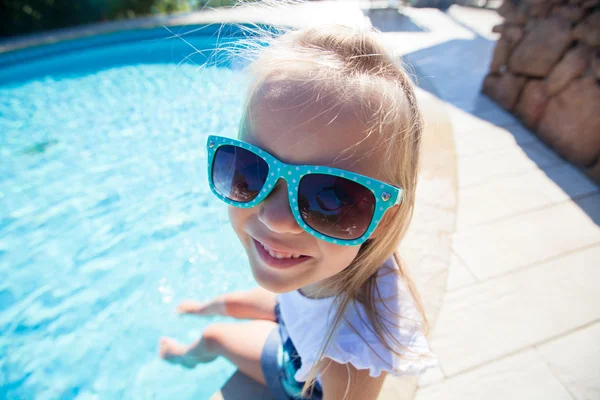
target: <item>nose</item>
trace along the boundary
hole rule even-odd
[[[289,194],[287,184],[284,180],[280,180],[276,186],[265,200],[261,203],[258,218],[270,231],[277,233],[290,233],[295,234],[302,233],[303,229],[299,226],[294,218],[290,207]]]

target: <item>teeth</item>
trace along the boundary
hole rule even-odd
[[[278,259],[287,259],[292,258],[296,259],[300,257],[301,256],[300,254],[284,253],[280,253],[272,250],[262,243],[259,242],[262,246],[268,253],[271,257]]]

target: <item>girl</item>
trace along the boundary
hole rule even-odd
[[[418,374],[437,363],[426,341],[427,324],[416,291],[396,253],[412,214],[417,180],[422,124],[411,82],[402,67],[388,54],[373,31],[364,31],[337,25],[291,31],[272,40],[251,65],[251,80],[238,140],[209,136],[207,146],[210,189],[227,204],[231,223],[247,253],[252,272],[260,288],[244,292],[225,294],[205,304],[187,300],[177,308],[181,314],[224,315],[251,320],[243,323],[220,323],[209,326],[198,341],[186,347],[169,338],[161,338],[160,353],[165,360],[190,368],[224,355],[248,376],[269,387],[276,399],[376,399],[386,375]]]

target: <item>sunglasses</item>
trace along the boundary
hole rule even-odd
[[[284,179],[287,183],[290,208],[296,221],[305,231],[319,239],[332,243],[349,246],[359,245],[365,242],[371,235],[387,210],[401,201],[403,190],[378,180],[349,171],[333,168],[326,166],[285,164],[262,149],[238,140],[217,136],[209,136],[207,143],[209,184],[212,192],[220,199],[230,205],[242,208],[254,207],[266,198],[275,187],[279,179]]]

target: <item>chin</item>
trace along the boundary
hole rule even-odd
[[[301,287],[296,279],[290,277],[282,276],[282,274],[277,271],[272,270],[267,266],[261,265],[251,260],[250,264],[255,281],[263,288],[274,293],[284,293],[293,291]]]

